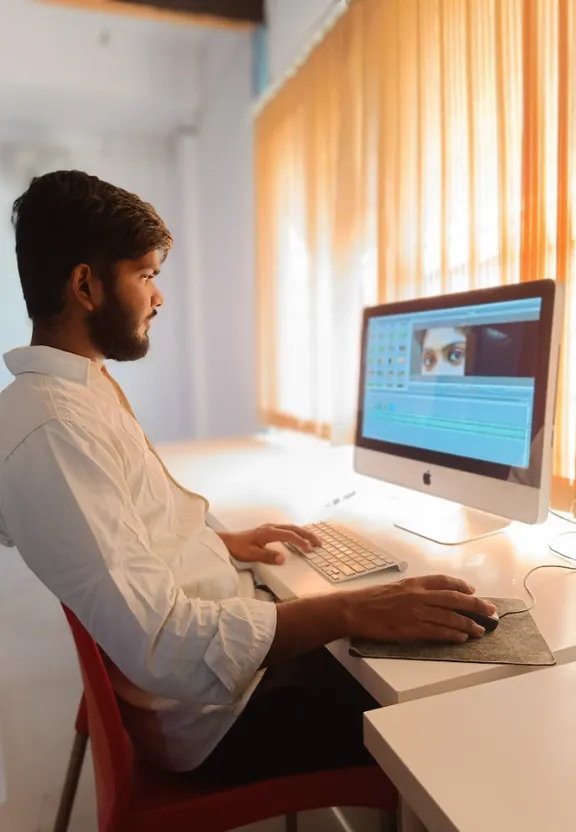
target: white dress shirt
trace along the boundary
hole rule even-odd
[[[129,733],[141,757],[170,770],[183,771],[197,767],[215,747],[244,708],[263,673],[259,669],[272,643],[276,625],[276,605],[258,598],[251,573],[237,570],[224,543],[207,524],[207,501],[179,486],[166,471],[131,412],[123,394],[100,363],[47,347],[24,347],[6,354],[5,363],[16,378],[0,395],[0,544],[16,546],[29,567],[52,592],[75,613],[103,650]]]

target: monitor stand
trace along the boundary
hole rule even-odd
[[[398,528],[402,529],[434,543],[453,546],[465,544],[500,533],[510,526],[510,521],[501,517],[434,498],[426,497],[426,502],[431,501],[422,512],[415,512],[394,524]]]

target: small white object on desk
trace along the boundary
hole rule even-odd
[[[405,798],[428,832],[572,832],[576,827],[576,802],[574,795],[576,770],[576,663],[372,712],[365,715],[365,742],[371,753]]]

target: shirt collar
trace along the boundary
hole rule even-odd
[[[15,376],[27,373],[35,373],[58,377],[87,387],[91,379],[102,377],[101,371],[103,365],[84,357],[45,346],[30,346],[17,348],[5,354],[4,359],[7,368]]]

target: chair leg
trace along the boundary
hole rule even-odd
[[[379,813],[379,826],[380,832],[398,832],[399,828],[398,823],[398,813],[381,810]]]
[[[285,816],[286,823],[285,826],[285,832],[298,832],[298,813],[290,813]]]
[[[88,734],[77,732],[74,741],[67,772],[54,827],[54,832],[67,832],[73,807],[88,741]]]

